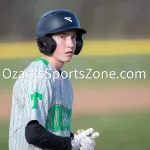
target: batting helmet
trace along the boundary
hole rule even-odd
[[[55,50],[56,48],[56,44],[55,40],[51,37],[52,34],[71,29],[75,29],[77,33],[76,44],[76,48],[74,54],[77,55],[79,54],[81,50],[83,45],[82,34],[85,34],[87,31],[81,28],[80,23],[76,15],[73,13],[67,10],[63,10],[59,9],[57,10],[53,10],[46,13],[41,17],[37,24],[36,32],[36,36],[38,47],[41,53],[48,55],[52,54]]]

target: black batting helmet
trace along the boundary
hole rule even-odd
[[[49,35],[51,35],[55,33],[59,33],[59,32],[71,29],[75,29],[77,32],[76,44],[76,48],[74,54],[77,55],[79,54],[81,50],[83,45],[82,34],[85,34],[87,31],[81,28],[80,23],[77,16],[73,13],[67,10],[66,10],[56,9],[58,10],[53,10],[46,13],[41,17],[37,24],[36,32],[36,36],[38,47],[41,53],[48,55],[52,54],[56,48],[56,43],[54,39]]]

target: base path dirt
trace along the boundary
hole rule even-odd
[[[116,87],[110,86],[111,87],[85,88],[74,88],[74,98],[73,111],[73,115],[84,115],[101,113],[114,112],[138,111],[142,111],[149,110],[150,108],[150,87],[148,86],[141,86],[123,87],[125,86],[120,87]],[[0,118],[3,118],[7,119],[10,117],[11,105],[11,92],[2,92],[4,93],[0,93]]]
[[[120,112],[124,112],[131,111],[129,112],[136,111],[145,111],[150,109],[150,87],[146,86],[142,86],[120,87],[116,87],[110,86],[112,87],[106,87],[94,89],[75,89],[74,95],[75,100],[73,108],[74,113],[76,113],[76,115],[86,114],[103,113]]]

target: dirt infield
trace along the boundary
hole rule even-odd
[[[116,112],[125,111],[123,112],[130,111],[144,111],[150,109],[150,86],[142,86],[122,87],[114,87],[110,86],[112,87],[90,88],[92,89],[86,88],[75,88],[74,91],[74,97],[73,114],[76,115],[90,114],[99,113]],[[0,95],[0,118],[3,118],[8,119],[10,115],[11,105],[11,92],[1,92]]]
[[[74,113],[76,113],[76,115],[84,114],[99,113],[105,113],[120,112],[124,112],[129,111],[127,112],[140,111],[145,111],[150,109],[150,87],[146,86],[140,87],[142,86],[138,87],[107,87],[95,89],[76,89],[75,92],[75,101],[73,109]]]

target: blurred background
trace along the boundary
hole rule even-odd
[[[7,150],[8,148],[8,140],[9,124],[11,105],[11,99],[13,84],[17,81],[13,77],[16,71],[17,78],[22,71],[33,61],[37,58],[42,56],[38,50],[36,43],[35,36],[36,25],[39,19],[44,13],[53,9],[67,9],[75,13],[80,19],[81,26],[87,30],[87,34],[83,36],[84,42],[84,46],[79,56],[74,56],[71,62],[66,64],[63,68],[66,71],[73,71],[76,69],[86,71],[86,68],[90,68],[94,71],[115,71],[118,75],[122,71],[146,71],[146,79],[102,79],[79,79],[71,78],[72,85],[74,89],[74,101],[73,110],[72,131],[76,132],[77,129],[81,128],[85,129],[91,127],[100,132],[100,136],[97,140],[97,145],[96,150],[121,150],[146,150],[150,149],[150,67],[149,69],[150,61],[150,0],[100,0],[78,0],[74,1],[62,0],[43,0],[21,1],[23,0],[6,1],[2,0],[0,7],[0,19],[1,17],[0,26],[0,134],[0,149]],[[11,71],[3,72],[6,68]],[[3,76],[8,77],[8,80]]]

